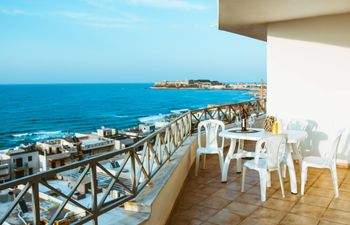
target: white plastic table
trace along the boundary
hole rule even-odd
[[[263,138],[273,135],[271,132],[267,132],[263,129],[259,128],[251,128],[259,132],[254,133],[242,133],[232,132],[233,130],[237,130],[241,128],[233,128],[220,132],[219,136],[230,139],[231,141],[230,147],[228,152],[225,158],[224,164],[222,170],[222,174],[221,181],[226,183],[227,179],[228,170],[230,163],[231,159],[237,159],[237,172],[241,172],[241,158],[248,157],[254,157],[254,152],[248,152],[238,147],[238,151],[236,154],[234,153],[236,145],[237,140],[243,140],[257,141]],[[304,141],[307,137],[307,132],[303,131],[289,130],[285,130],[282,134],[287,135],[287,143],[289,144],[289,148],[286,149],[286,153],[284,158],[284,162],[287,166],[289,171],[291,190],[292,194],[297,194],[297,186],[296,175],[292,158],[291,151],[296,151],[296,146],[300,141]]]

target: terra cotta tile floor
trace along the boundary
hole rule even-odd
[[[169,225],[239,225],[272,225],[276,224],[293,225],[299,225],[303,224],[312,225],[323,225],[350,224],[350,170],[338,168],[338,180],[340,195],[336,200],[333,193],[331,176],[329,170],[309,169],[308,176],[308,182],[306,188],[306,192],[304,196],[291,194],[288,174],[284,181],[284,185],[286,196],[284,199],[281,195],[277,174],[273,173],[271,177],[272,186],[267,191],[267,202],[260,202],[259,180],[258,175],[255,171],[248,171],[245,185],[246,189],[244,193],[240,192],[241,186],[241,174],[235,173],[235,160],[231,161],[228,179],[227,183],[220,183],[220,172],[217,155],[208,155],[206,169],[201,168],[198,177],[194,176],[194,170],[190,171],[182,192],[177,202],[169,219]],[[296,162],[295,168],[297,173],[298,187],[298,191],[300,191],[300,178],[299,167]],[[254,144],[250,143],[252,149]]]

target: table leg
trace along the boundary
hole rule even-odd
[[[292,157],[291,150],[290,148],[286,148],[286,152],[285,163],[287,165],[289,173],[290,179],[291,190],[292,194],[297,194],[297,186],[296,175],[293,161]]]
[[[242,171],[242,160],[241,158],[237,158],[237,160],[236,169],[237,173],[241,173]],[[239,140],[238,143],[238,152],[237,150],[238,156],[240,152],[241,154],[243,147],[244,149],[244,140]]]
[[[302,157],[300,151],[299,153],[298,144],[296,143],[292,143],[294,144],[290,144],[290,148],[291,147],[293,152],[296,156],[298,160],[299,166],[300,171],[302,171]]]
[[[236,144],[236,140],[235,139],[231,139],[230,146],[229,150],[225,158],[224,164],[221,173],[221,182],[227,182],[228,169],[229,169],[230,162],[233,157],[234,152]]]

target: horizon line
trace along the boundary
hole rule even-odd
[[[88,84],[153,84],[160,81],[151,82],[151,81],[149,82],[69,82],[65,82],[49,83],[51,82],[45,83],[0,83],[0,85],[61,85],[68,84],[66,85],[83,84],[81,85]],[[260,83],[261,81],[261,80],[259,81],[220,81],[218,82],[227,83]],[[186,80],[185,78],[184,80]],[[175,79],[174,81],[176,81]],[[265,81],[264,83],[266,83]]]

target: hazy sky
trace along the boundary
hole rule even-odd
[[[242,81],[258,81],[262,78],[266,80],[266,43],[222,31],[217,30],[217,1],[213,0],[44,0],[1,0],[0,5],[0,83],[59,83],[112,82],[153,82],[161,80],[194,79],[205,78],[227,82]]]

